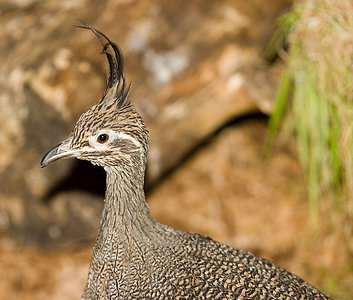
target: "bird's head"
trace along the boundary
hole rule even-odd
[[[50,163],[59,159],[74,157],[92,162],[94,164],[109,168],[109,167],[129,165],[145,165],[148,150],[149,138],[145,123],[128,100],[128,95],[130,86],[127,86],[123,70],[123,58],[120,49],[105,35],[87,24],[82,27],[89,29],[97,36],[103,47],[103,52],[106,56],[109,64],[109,74],[107,88],[102,97],[96,104],[80,116],[69,138],[65,140],[50,150],[43,158],[40,166],[45,167]]]

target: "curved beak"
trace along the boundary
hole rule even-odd
[[[46,166],[50,163],[55,161],[59,159],[64,159],[74,157],[78,154],[78,151],[71,150],[70,148],[72,140],[72,138],[68,138],[59,144],[54,147],[46,153],[42,159],[40,164],[42,168]]]

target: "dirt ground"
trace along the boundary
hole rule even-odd
[[[308,204],[298,162],[294,154],[283,146],[276,146],[273,155],[267,160],[261,159],[261,151],[266,128],[266,121],[262,119],[248,119],[227,127],[211,138],[209,142],[197,149],[174,171],[148,193],[148,200],[153,215],[160,222],[189,231],[201,233],[238,248],[242,248],[269,259],[304,278],[336,299],[353,299],[353,290],[352,259],[345,250],[344,239],[332,231],[328,221],[324,217],[319,234],[313,234],[309,227]],[[24,299],[54,299],[79,299],[85,283],[93,244],[75,245],[46,250],[26,245],[22,245],[8,237],[1,237],[0,242],[0,300]]]

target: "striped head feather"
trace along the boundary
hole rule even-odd
[[[48,152],[41,162],[42,167],[57,159],[62,158],[74,157],[90,161],[95,164],[106,167],[140,163],[139,164],[145,165],[149,144],[149,135],[145,124],[141,117],[130,102],[128,96],[131,85],[127,85],[124,73],[124,65],[122,53],[118,46],[113,42],[104,34],[86,23],[82,22],[83,25],[79,27],[91,30],[99,40],[103,48],[103,52],[106,56],[109,67],[109,73],[107,81],[107,87],[100,100],[87,111],[81,115],[74,128],[69,138]]]

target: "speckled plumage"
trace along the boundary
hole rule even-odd
[[[123,61],[119,48],[104,35],[84,23],[84,27],[93,31],[103,45],[103,51],[107,56],[110,68],[107,90],[100,101],[81,116],[69,138],[48,152],[42,160],[42,167],[59,158],[76,157],[104,167],[107,173],[107,188],[99,233],[94,249],[87,282],[81,299],[330,299],[319,291],[298,277],[268,261],[243,250],[237,250],[197,234],[182,232],[158,223],[151,216],[145,198],[143,189],[146,160],[148,149],[148,133],[144,122],[127,98],[128,90],[123,73]]]

